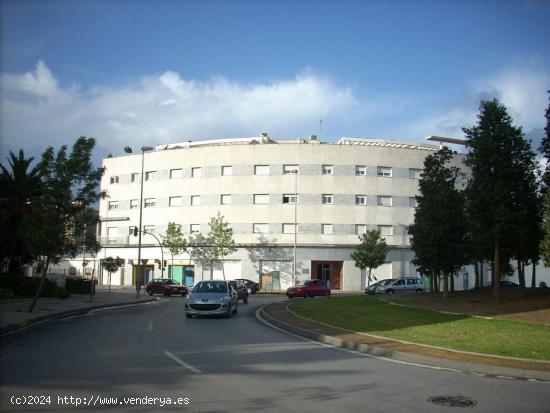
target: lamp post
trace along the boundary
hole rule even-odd
[[[149,235],[153,236],[158,243],[160,247],[161,253],[161,278],[164,278],[164,260],[163,247],[161,242],[157,236],[156,236],[152,233],[144,230],[143,233],[145,235]]]
[[[143,194],[144,172],[144,155],[146,151],[150,151],[154,149],[153,147],[145,146],[141,147],[142,152],[141,167],[141,174],[140,197],[139,219],[138,236],[138,268],[136,280],[136,284],[137,296],[140,292],[141,283],[141,279],[143,276],[143,266],[141,262],[141,250],[142,224],[143,202]],[[138,289],[138,283],[140,284]]]

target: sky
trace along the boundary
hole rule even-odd
[[[498,98],[508,109],[510,116],[537,148],[543,133],[550,81],[550,1],[538,0],[325,1],[303,0],[254,1],[116,0],[104,1],[0,0],[0,160],[3,164],[9,152],[21,149],[37,158],[47,146],[71,145],[80,135],[97,138],[96,159],[122,154],[125,145],[133,148],[194,140],[259,136],[262,131],[277,139],[320,135],[323,141],[335,141],[344,136],[422,142],[428,134],[464,138],[461,128],[475,125],[481,99]]]

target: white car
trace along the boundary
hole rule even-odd
[[[377,292],[382,293],[390,294],[402,292],[410,292],[423,293],[425,290],[425,286],[423,281],[421,278],[409,277],[405,277],[403,278],[394,280],[394,281],[386,285],[377,288]]]
[[[229,318],[232,314],[236,314],[238,309],[238,299],[237,292],[231,283],[224,280],[210,280],[208,281],[201,281],[196,284],[187,298],[185,308],[186,317],[190,318],[194,315],[220,315]]]

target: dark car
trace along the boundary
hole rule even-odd
[[[320,280],[309,280],[303,281],[296,285],[287,289],[286,294],[290,299],[297,297],[303,297],[305,298],[319,296],[330,297],[331,291],[326,281]]]
[[[175,295],[180,295],[184,297],[189,293],[188,288],[182,285],[171,279],[154,279],[146,284],[145,290],[149,295],[158,294],[162,294],[166,296]]]
[[[241,284],[243,283],[240,284],[234,280],[230,281],[229,280],[229,284],[233,286],[237,293],[237,296],[238,300],[242,300],[244,304],[248,304],[249,292],[246,286],[247,285]]]
[[[255,294],[260,288],[260,287],[259,283],[253,281],[248,279],[237,279],[233,280],[236,281],[238,285],[245,285],[248,290],[249,295],[250,294]]]

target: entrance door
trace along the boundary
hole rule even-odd
[[[142,281],[142,286],[144,286],[148,281],[152,280],[153,276],[154,266],[152,265],[146,265],[144,266],[143,267],[145,276]],[[137,265],[133,265],[132,268],[132,285],[136,285],[136,277],[138,273],[138,270],[139,266]]]
[[[190,287],[194,286],[194,278],[195,270],[193,265],[185,265],[183,267],[184,285]]]
[[[343,261],[311,261],[311,279],[317,279],[325,281],[331,289],[337,290],[341,289],[342,279]]]
[[[175,281],[180,284],[182,283],[183,273],[183,266],[179,265],[172,265],[171,264],[170,269],[171,278]]]

